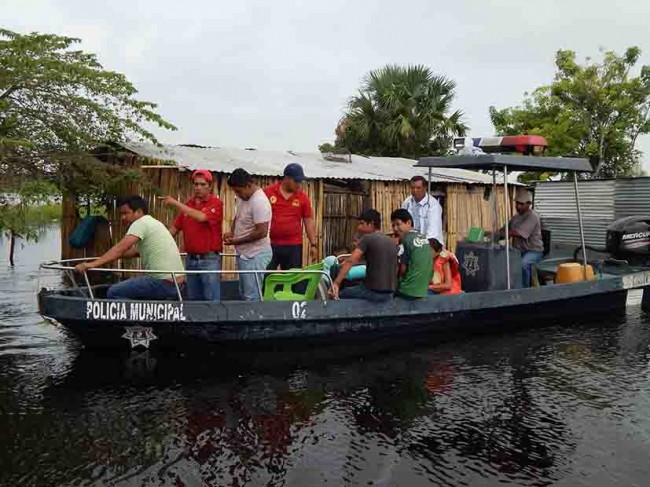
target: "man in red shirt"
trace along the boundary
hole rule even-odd
[[[223,207],[222,201],[216,196],[212,194],[212,173],[207,170],[199,169],[194,172],[192,177],[194,189],[194,196],[184,204],[169,196],[162,197],[164,203],[177,208],[179,213],[169,230],[174,237],[179,232],[183,232],[186,253],[186,270],[221,270],[221,264]],[[216,273],[208,274],[187,274],[188,299],[193,300],[220,301],[220,274]]]
[[[315,226],[312,208],[309,198],[300,188],[301,184],[305,177],[302,166],[293,162],[285,167],[282,180],[265,188],[264,191],[269,199],[272,209],[272,218],[270,230],[270,235],[273,257],[267,269],[272,270],[298,268],[302,267],[302,233],[303,221],[310,246],[310,255],[313,261],[318,257],[318,250]]]

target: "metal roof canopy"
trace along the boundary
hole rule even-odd
[[[510,199],[508,189],[508,171],[543,171],[573,172],[573,178],[579,229],[583,254],[584,277],[586,281],[587,261],[583,224],[577,176],[577,172],[593,172],[591,165],[587,159],[581,158],[572,158],[487,154],[479,154],[475,155],[458,155],[443,157],[425,157],[420,159],[414,167],[426,167],[429,171],[429,180],[431,180],[432,168],[456,168],[481,170],[492,170],[493,188],[496,189],[496,169],[503,170],[506,217],[505,229],[507,288],[511,289],[510,274],[510,242],[509,221]],[[498,217],[497,204],[495,197],[495,223]]]
[[[443,157],[424,157],[419,160],[415,167],[481,169],[486,170],[507,167],[509,171],[524,171],[593,172],[591,165],[587,159],[581,158],[573,158],[530,156],[502,155],[498,154],[481,154],[479,155],[458,155]]]

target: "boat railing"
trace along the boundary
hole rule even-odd
[[[87,272],[104,273],[155,274],[168,274],[175,285],[178,301],[183,302],[182,293],[177,278],[183,276],[191,274],[233,274],[237,275],[246,274],[254,274],[261,299],[263,295],[262,283],[259,278],[259,274],[319,274],[325,281],[328,288],[333,284],[328,272],[324,270],[306,270],[302,269],[288,270],[243,270],[235,269],[203,270],[185,270],[181,271],[137,269],[98,267],[84,270],[83,275],[87,293],[91,300],[95,299],[91,284]],[[40,270],[44,269],[64,272],[75,288],[81,290],[74,276],[75,265],[96,259],[96,257],[79,258],[45,261],[39,265],[38,288],[40,290]],[[235,257],[239,254],[223,253],[221,257]],[[328,299],[321,288],[321,297],[324,302]]]

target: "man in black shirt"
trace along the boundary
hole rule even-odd
[[[397,275],[397,248],[391,239],[380,231],[381,221],[380,213],[372,209],[367,209],[359,217],[358,231],[363,235],[358,245],[342,266],[335,280],[329,293],[333,299],[364,299],[377,302],[391,300],[396,287]],[[339,288],[352,266],[358,264],[362,259],[366,261],[366,276],[362,285],[345,289],[339,292]]]

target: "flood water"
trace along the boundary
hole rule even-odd
[[[36,312],[37,266],[40,260],[59,257],[58,231],[51,229],[38,244],[17,249],[17,268],[6,267],[6,242],[0,243],[0,414],[0,485],[166,485],[305,486],[374,485],[397,486],[442,485],[494,486],[498,485],[647,486],[650,469],[650,319],[635,305],[623,315],[504,331],[478,336],[432,337],[416,342],[371,343],[313,349],[240,350],[162,355],[145,352],[100,355],[83,350],[75,340],[42,321]]]

